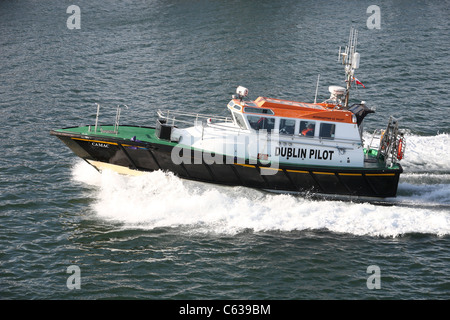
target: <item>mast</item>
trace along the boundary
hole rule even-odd
[[[358,52],[356,52],[357,44],[357,39],[358,31],[352,27],[350,31],[349,39],[348,44],[345,48],[344,52],[341,52],[341,48],[339,48],[339,52],[338,61],[340,61],[342,55],[342,63],[345,67],[346,79],[346,90],[344,104],[344,108],[348,108],[349,98],[350,91],[354,76],[354,72],[359,66],[360,56]]]

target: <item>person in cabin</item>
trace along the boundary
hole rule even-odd
[[[262,117],[258,120],[257,125],[257,130],[261,129],[265,129],[267,126],[267,118],[263,117]]]
[[[310,124],[301,132],[303,136],[314,136],[314,125],[312,124]]]

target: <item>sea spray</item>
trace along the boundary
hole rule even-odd
[[[450,136],[446,133],[442,133],[435,136],[420,136],[409,134],[406,135],[406,148],[404,160],[401,162],[406,172],[420,172],[437,171],[450,173]]]
[[[387,205],[379,205],[372,203],[356,203],[349,201],[316,200],[299,196],[268,193],[242,187],[227,187],[184,180],[178,178],[172,174],[158,171],[141,176],[125,176],[109,171],[99,173],[90,167],[87,163],[80,161],[73,168],[72,174],[75,180],[94,186],[92,209],[98,217],[109,221],[121,223],[124,228],[154,229],[160,227],[181,227],[190,231],[202,233],[234,234],[250,230],[254,232],[276,231],[313,230],[327,229],[333,232],[375,236],[392,237],[408,233],[429,233],[439,235],[450,235],[450,217],[448,209],[449,181],[446,174],[438,174],[439,178],[437,182],[428,174],[430,180],[418,179],[431,182],[424,185],[413,179],[414,175],[406,173],[405,177],[409,182],[401,183],[399,187],[400,196],[389,201]],[[417,148],[426,148],[427,143],[420,137],[412,136],[413,143],[410,151],[414,154]],[[430,157],[431,165],[437,165],[440,159]],[[434,140],[448,139],[448,136],[438,135]],[[433,204],[427,207],[423,203]]]

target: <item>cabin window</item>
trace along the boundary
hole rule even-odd
[[[264,129],[268,131],[266,132],[270,132],[274,129],[275,123],[275,119],[273,118],[257,116],[252,116],[248,115],[247,118],[251,127],[255,130],[260,130]]]
[[[280,119],[279,133],[281,134],[292,135],[294,134],[295,126],[295,120],[293,119]]]
[[[240,113],[236,113],[234,112],[232,113],[235,119],[235,121],[239,126],[242,129],[247,129],[247,127],[245,121],[243,117]]]
[[[301,121],[300,124],[300,135],[302,136],[309,137],[313,137],[315,133],[315,121]]]
[[[236,104],[232,101],[230,101],[228,105],[230,108],[233,108],[240,111],[242,110],[242,107],[240,105]]]
[[[320,126],[320,137],[323,138],[334,139],[335,133],[335,124],[323,123]]]
[[[270,109],[255,108],[251,107],[245,107],[245,112],[251,113],[268,114],[274,115],[273,114],[275,113]]]

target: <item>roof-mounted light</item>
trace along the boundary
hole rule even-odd
[[[248,95],[248,89],[242,86],[238,86],[236,90],[236,92],[238,96],[239,99],[241,100]]]

